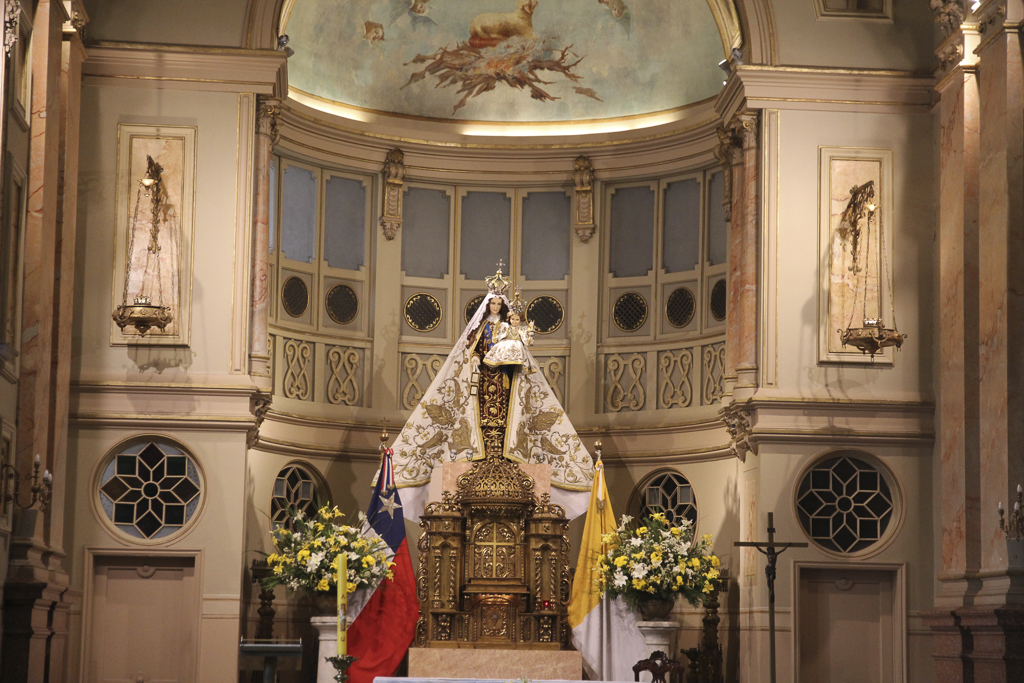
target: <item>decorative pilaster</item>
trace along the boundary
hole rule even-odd
[[[738,116],[735,124],[736,134],[742,146],[742,188],[739,201],[740,215],[734,213],[730,232],[736,237],[733,245],[738,251],[738,258],[730,258],[729,288],[735,297],[728,314],[730,321],[736,321],[736,335],[728,339],[728,344],[735,347],[736,371],[737,379],[733,394],[736,401],[751,397],[757,386],[757,351],[758,289],[759,196],[758,131],[759,119],[757,111]]]
[[[717,129],[719,143],[714,152],[722,167],[724,180],[723,207],[729,233],[729,268],[730,276],[727,280],[727,309],[725,362],[723,372],[723,386],[722,403],[730,402],[736,383],[737,350],[733,340],[737,338],[739,321],[734,312],[737,299],[736,284],[731,277],[734,267],[732,261],[740,254],[734,242],[737,237],[733,218],[739,214],[739,207],[742,197],[742,139],[737,133],[734,120],[728,125]]]
[[[405,173],[404,154],[400,148],[394,148],[388,152],[382,170],[384,179],[383,200],[380,222],[385,238],[390,241],[394,239],[402,222],[402,189]]]
[[[277,121],[280,114],[280,101],[272,98],[259,97],[256,113],[256,135],[254,155],[255,170],[254,174],[255,196],[253,227],[252,276],[252,287],[250,317],[249,375],[262,379],[261,383],[269,389],[270,367],[268,322],[269,312],[269,287],[270,279],[269,264],[270,176],[273,147],[278,139]]]
[[[582,155],[576,158],[572,175],[575,188],[573,198],[573,227],[577,236],[582,243],[588,243],[595,231],[596,226],[594,212],[593,192],[594,174],[593,166],[589,158]]]

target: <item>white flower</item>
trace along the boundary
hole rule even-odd
[[[639,537],[635,537],[629,540],[634,547],[639,547],[643,544],[643,540]]]
[[[625,526],[634,519],[629,515],[623,514],[620,521],[620,529]]]
[[[620,588],[624,587],[627,581],[627,577],[620,571],[616,571],[613,579],[613,583],[615,587]]]
[[[641,563],[636,563],[633,568],[632,573],[633,578],[642,578],[646,576],[648,572],[649,568],[645,564]]]

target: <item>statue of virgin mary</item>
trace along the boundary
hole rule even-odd
[[[519,333],[507,323],[510,306],[522,319],[525,308],[517,297],[511,303],[508,298],[509,281],[498,268],[496,275],[486,279],[488,292],[393,444],[394,471],[406,519],[417,522],[427,502],[427,488],[434,470],[444,463],[502,457],[518,463],[551,465],[551,501],[563,507],[569,520],[586,511],[594,473],[593,462],[526,344],[532,335],[524,326]],[[489,350],[511,334],[522,337],[514,362],[496,362],[493,355],[485,362]]]

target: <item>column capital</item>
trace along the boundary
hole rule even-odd
[[[256,131],[258,135],[264,135],[270,137],[274,143],[279,138],[278,128],[278,121],[281,111],[281,100],[277,98],[259,96],[256,111]]]

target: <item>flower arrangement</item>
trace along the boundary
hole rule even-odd
[[[351,593],[362,587],[374,587],[384,578],[392,578],[391,563],[387,561],[385,541],[379,537],[366,537],[360,528],[341,524],[344,514],[337,509],[324,506],[319,509],[316,516],[307,518],[301,511],[289,510],[292,530],[283,527],[275,528],[272,533],[277,552],[268,556],[267,561],[274,574],[262,582],[267,589],[282,583],[292,590],[306,589],[318,593],[329,593],[336,587],[338,574],[337,559],[340,553],[346,552],[348,573],[346,592]],[[359,514],[360,523],[365,522],[365,515]]]
[[[706,533],[698,541],[693,538],[692,523],[685,519],[677,526],[670,525],[663,513],[655,513],[638,525],[632,525],[633,518],[624,514],[617,530],[601,537],[607,551],[599,557],[595,568],[597,585],[606,596],[614,597],[623,596],[628,605],[636,609],[642,601],[655,600],[673,601],[678,594],[695,606],[702,603],[707,596],[718,587],[720,580],[720,559],[711,552],[712,535]]]

